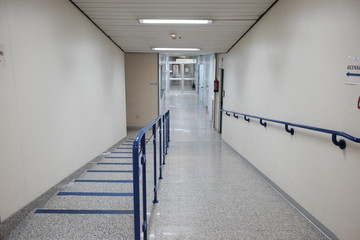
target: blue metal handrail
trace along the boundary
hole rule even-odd
[[[163,179],[162,172],[163,165],[165,165],[165,154],[166,156],[170,140],[170,110],[159,116],[153,121],[140,130],[134,140],[132,154],[133,152],[133,191],[134,195],[133,199],[134,203],[134,236],[135,240],[141,240],[141,231],[143,234],[143,239],[147,240],[147,195],[146,184],[147,180],[146,173],[146,133],[150,130],[152,130],[154,153],[154,198],[153,203],[158,203],[157,194],[157,129],[159,129],[159,179]],[[142,221],[142,229],[141,226],[141,214],[140,209],[141,199],[142,201],[143,218]],[[142,195],[140,195],[140,175],[141,173],[142,185]],[[142,168],[139,168],[141,164]]]
[[[292,135],[294,134],[294,130],[293,128],[289,128],[290,126],[295,127],[302,128],[315,131],[326,133],[332,135],[332,142],[341,149],[345,149],[346,148],[346,144],[345,140],[341,139],[342,140],[337,140],[337,136],[340,136],[350,140],[357,143],[360,143],[360,138],[357,138],[346,133],[327,129],[310,126],[299,124],[288,122],[271,119],[262,117],[255,116],[247,114],[222,109],[221,111],[224,112],[227,116],[231,116],[232,113],[233,117],[238,118],[239,116],[243,116],[245,121],[250,121],[250,118],[259,119],[262,126],[266,127],[268,125],[263,121],[272,122],[285,125],[285,130]]]

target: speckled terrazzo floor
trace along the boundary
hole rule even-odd
[[[270,185],[236,153],[227,145],[221,141],[221,136],[213,130],[203,105],[198,102],[196,96],[191,94],[170,94],[167,101],[171,112],[171,141],[164,178],[161,183],[159,195],[160,203],[154,208],[149,235],[149,239],[173,240],[177,239],[216,240],[248,239],[253,240],[305,240],[328,239],[277,192]]]
[[[152,205],[151,201],[152,194],[148,194],[148,214],[152,213],[148,235],[149,239],[190,240],[241,240],[313,240],[328,239],[277,192],[243,159],[221,140],[221,136],[213,130],[204,106],[197,101],[196,94],[170,94],[166,103],[171,111],[171,142],[163,179],[159,185],[158,204]],[[104,215],[29,214],[12,232],[8,239],[108,239],[133,239],[133,214]],[[54,196],[42,207],[50,209],[111,209],[133,210],[131,197],[67,196]],[[116,184],[71,182],[60,191],[75,192],[85,191],[114,193],[119,192],[131,192],[132,183]],[[102,173],[86,172],[77,179],[110,180],[131,180],[132,173]],[[93,170],[128,170],[132,168],[127,165],[94,165]],[[103,162],[132,162],[125,159],[104,159]],[[129,136],[134,136],[136,132],[129,132]],[[151,189],[151,179],[148,188]],[[148,155],[151,156],[151,148]],[[147,171],[151,173],[151,167]]]
[[[60,211],[64,210],[99,211],[122,211],[126,213],[122,214],[93,214],[89,212],[85,214],[51,213],[35,213],[35,209],[14,229],[6,239],[13,240],[23,239],[26,240],[76,240],[85,239],[89,240],[108,239],[133,239],[133,200],[132,196],[85,196],[59,195],[56,193],[39,209],[44,210],[53,210]],[[63,186],[59,193],[99,193],[112,194],[123,193],[132,194],[132,172],[87,172],[91,170],[131,171],[133,166],[127,164],[132,162],[132,158],[106,158],[109,157],[131,157],[131,154],[117,153],[112,153],[103,156],[100,161],[95,163],[76,179]],[[120,165],[104,164],[102,163],[126,163]],[[114,180],[123,180],[126,182],[110,182]],[[90,180],[94,182],[83,182]],[[127,152],[132,150],[122,150]],[[109,182],[100,182],[106,180]]]

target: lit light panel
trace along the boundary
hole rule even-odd
[[[152,48],[152,50],[157,51],[200,51],[200,49],[198,48]]]
[[[139,19],[139,22],[142,24],[212,24],[213,21],[211,20],[198,20],[180,19]]]

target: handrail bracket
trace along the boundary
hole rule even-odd
[[[289,125],[287,124],[285,124],[285,128],[286,132],[291,133],[289,134],[294,135],[294,129],[292,128],[289,129]]]
[[[265,127],[267,127],[267,123],[262,120],[264,119],[260,119],[260,124]]]
[[[336,134],[332,134],[332,142],[341,149],[342,149],[342,150],[346,148],[346,144],[345,140],[341,139],[339,141],[337,140],[337,136]]]

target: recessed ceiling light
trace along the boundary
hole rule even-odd
[[[180,19],[139,19],[139,22],[142,24],[212,24],[213,21],[211,20],[198,20]]]
[[[200,49],[198,48],[152,48],[152,50],[157,51],[176,51],[174,52],[179,51],[200,51]]]

